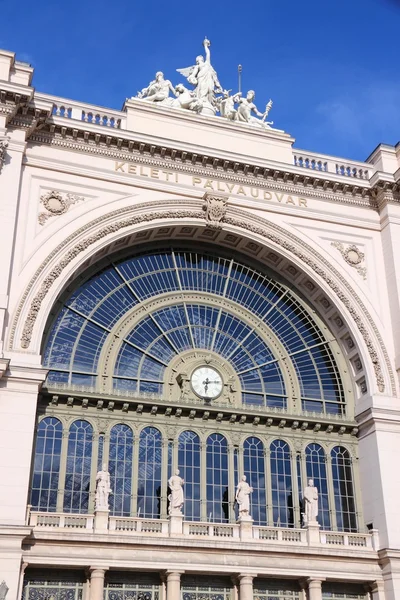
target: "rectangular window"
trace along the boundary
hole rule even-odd
[[[181,600],[232,600],[232,585],[229,579],[227,578],[215,576],[216,577],[199,577],[183,576],[181,583]]]
[[[58,570],[54,575],[47,570],[46,574],[42,571],[28,571],[25,576],[22,596],[22,600],[56,600],[82,600],[83,596],[84,574],[80,572],[68,571],[63,572]]]
[[[253,594],[254,600],[298,600],[300,596],[300,589],[297,581],[266,579],[260,579],[258,578],[254,580],[253,587]]]

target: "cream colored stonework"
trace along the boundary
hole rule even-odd
[[[292,577],[307,583],[310,600],[320,600],[322,580],[362,582],[378,600],[400,600],[400,471],[397,466],[400,443],[399,373],[400,369],[400,147],[380,145],[364,163],[294,149],[294,138],[280,130],[262,129],[130,99],[119,112],[37,92],[31,85],[33,68],[16,60],[12,52],[0,51],[0,138],[2,144],[0,182],[1,263],[0,294],[0,581],[5,580],[9,589],[7,600],[20,599],[25,565],[84,568],[93,575],[91,597],[101,600],[105,572],[109,569],[154,570],[163,574],[169,600],[174,600],[181,573],[209,573],[233,575],[242,600],[252,598],[253,576]],[[241,253],[277,272],[309,299],[321,321],[326,322],[335,336],[353,413],[344,426],[347,436],[359,434],[358,488],[364,523],[373,523],[374,533],[361,532],[358,540],[331,532],[284,530],[276,533],[275,541],[260,540],[258,529],[249,527],[241,537],[238,524],[221,540],[212,527],[199,537],[186,521],[172,531],[167,522],[156,524],[160,531],[145,533],[133,518],[127,530],[120,532],[115,518],[96,527],[92,513],[67,525],[62,513],[52,523],[27,509],[38,392],[47,374],[42,367],[41,345],[49,315],[61,293],[83,272],[114,251],[173,240],[212,244]],[[293,408],[282,426],[271,416],[261,426],[301,428]],[[324,435],[344,435],[339,423],[323,422]],[[251,421],[251,427],[259,427],[260,419]]]

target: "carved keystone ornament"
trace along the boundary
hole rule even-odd
[[[226,213],[227,208],[227,204],[228,198],[221,196],[217,196],[206,194],[204,198],[205,202],[202,209],[206,211],[206,219],[208,226],[217,229],[221,229],[222,227],[221,221],[222,221]]]

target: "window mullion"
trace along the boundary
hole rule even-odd
[[[64,502],[65,482],[66,474],[67,454],[68,450],[69,428],[63,424],[62,445],[61,450],[60,463],[59,480],[57,497],[57,501],[56,512],[63,512],[64,508]]]
[[[330,516],[331,528],[334,532],[338,529],[336,515],[336,504],[335,499],[333,482],[332,465],[331,455],[328,451],[326,454],[326,471],[328,494],[329,510]]]

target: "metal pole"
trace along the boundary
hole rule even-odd
[[[242,66],[240,63],[238,66],[238,90],[240,94],[241,92],[241,80],[242,70]]]

